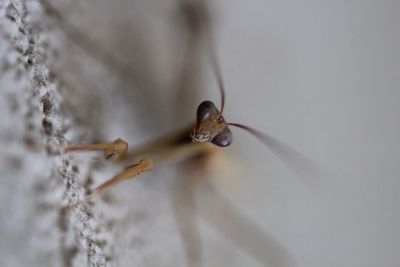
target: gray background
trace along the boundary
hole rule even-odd
[[[242,1],[225,1],[221,11],[220,56],[231,96],[229,110],[235,119],[256,125],[297,148],[311,158],[318,161],[334,174],[331,178],[318,180],[316,188],[303,188],[281,171],[273,178],[268,178],[267,191],[261,204],[257,201],[259,216],[267,221],[268,229],[282,240],[294,255],[300,266],[395,266],[399,264],[399,212],[398,208],[399,168],[399,105],[400,101],[399,80],[400,69],[399,36],[399,1],[308,1],[284,2]],[[259,148],[254,150],[260,158],[265,158]]]

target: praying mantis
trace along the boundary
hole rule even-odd
[[[198,106],[196,122],[181,130],[129,151],[127,142],[119,138],[111,142],[81,145],[70,145],[66,147],[65,152],[102,150],[105,158],[126,162],[138,160],[135,164],[130,166],[115,176],[96,187],[92,193],[83,198],[84,202],[92,200],[99,196],[120,182],[138,176],[142,173],[150,170],[155,166],[167,161],[175,161],[181,159],[190,159],[197,164],[200,169],[206,167],[209,159],[222,148],[231,145],[233,136],[229,126],[237,127],[246,130],[283,157],[287,154],[289,148],[271,137],[254,129],[239,123],[226,122],[223,113],[225,101],[225,92],[221,76],[218,67],[214,64],[221,94],[221,106],[219,110],[212,101],[204,101]],[[243,217],[228,203],[209,188],[211,192],[211,204],[217,208],[223,210],[231,226],[227,228],[216,220],[215,216],[209,216],[209,220],[234,243],[241,243],[247,251],[261,262],[273,263],[273,266],[290,266],[290,256],[269,236],[250,221]],[[182,230],[186,248],[188,256],[188,266],[201,266],[201,248],[199,239],[195,229],[188,234]],[[240,229],[247,234],[250,238],[240,240],[240,236],[231,235],[232,228]],[[192,235],[188,239],[187,235]]]
[[[112,158],[117,160],[126,162],[138,160],[134,165],[129,166],[120,173],[96,187],[92,193],[83,198],[84,202],[94,199],[122,181],[135,177],[146,171],[150,171],[154,166],[167,161],[181,159],[196,159],[199,165],[207,165],[204,159],[210,158],[222,148],[231,145],[233,137],[229,126],[237,127],[246,130],[268,146],[280,156],[296,156],[296,161],[300,158],[288,147],[267,135],[247,126],[237,123],[226,122],[223,113],[225,93],[221,77],[216,71],[220,86],[221,98],[221,106],[219,110],[212,101],[204,101],[198,106],[196,122],[181,130],[129,151],[127,142],[119,138],[112,142],[82,145],[70,145],[66,147],[65,152],[100,150],[104,152],[104,157],[108,159]],[[237,243],[241,242],[245,249],[261,262],[273,263],[273,266],[291,266],[290,256],[270,237],[250,221],[240,215],[230,204],[213,192],[212,197],[212,205],[224,211],[233,228],[240,229],[250,236],[249,241],[240,240],[231,235],[230,229],[226,231],[226,225],[222,225],[211,216],[209,220],[229,238],[232,242]],[[186,243],[189,266],[200,266],[201,258],[197,234],[191,231],[189,239]]]
[[[129,164],[127,168],[118,174],[97,187],[85,200],[91,199],[102,194],[120,182],[139,175],[144,172],[149,171],[160,163],[187,158],[192,158],[198,155],[207,156],[213,154],[217,149],[231,145],[233,137],[230,127],[239,128],[246,131],[255,137],[265,145],[289,167],[299,174],[304,176],[309,175],[311,169],[316,169],[312,162],[300,153],[274,138],[249,126],[234,122],[227,122],[224,116],[225,98],[226,92],[221,72],[213,44],[214,43],[209,25],[203,21],[205,15],[201,1],[182,1],[182,5],[186,12],[196,19],[189,18],[188,22],[193,31],[200,31],[195,28],[203,28],[208,36],[209,59],[213,73],[216,79],[221,99],[219,109],[212,101],[206,100],[198,105],[195,122],[182,129],[129,151],[127,142],[119,138],[111,142],[92,144],[75,144],[67,146],[63,152],[67,153],[81,151],[103,151],[105,159],[112,159]],[[45,1],[46,8],[61,17],[51,5]],[[84,38],[79,31],[74,31],[72,35]],[[106,55],[108,61],[113,61],[110,55]],[[80,45],[85,47],[89,40]]]
[[[70,145],[66,147],[64,152],[89,151],[94,151],[99,150],[104,152],[104,157],[108,159],[112,158],[119,161],[129,162],[139,159],[138,162],[128,167],[123,171],[100,185],[88,196],[84,199],[88,200],[100,195],[121,181],[137,176],[144,172],[151,170],[154,165],[169,160],[173,160],[179,158],[189,158],[198,155],[206,156],[207,154],[212,153],[218,147],[225,147],[230,146],[233,140],[233,136],[229,126],[240,128],[248,132],[253,135],[266,145],[276,149],[278,145],[281,151],[284,145],[279,145],[273,138],[250,127],[239,123],[227,122],[223,116],[223,112],[225,104],[225,90],[221,73],[214,55],[212,57],[212,65],[218,82],[218,86],[221,96],[221,104],[219,109],[212,101],[206,100],[199,104],[197,111],[196,122],[175,133],[160,138],[141,147],[128,151],[128,143],[119,138],[111,142],[93,144],[75,145]]]
[[[220,110],[212,101],[203,101],[199,106],[197,110],[197,119],[195,123],[181,130],[174,134],[163,137],[142,147],[128,152],[128,143],[119,138],[112,142],[82,145],[69,145],[64,152],[102,150],[106,159],[111,158],[127,161],[141,158],[138,163],[130,166],[125,170],[97,187],[92,194],[87,197],[90,199],[101,194],[123,180],[137,176],[144,172],[152,169],[155,164],[169,159],[183,157],[189,158],[199,154],[203,154],[212,153],[216,146],[221,147],[227,147],[232,143],[233,137],[229,126],[241,128],[256,136],[260,140],[269,146],[269,141],[268,136],[249,127],[238,123],[227,123],[223,117],[224,99],[225,92],[221,79],[220,81],[220,89],[222,97]]]

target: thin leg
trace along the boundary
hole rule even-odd
[[[193,177],[190,168],[181,168],[179,177],[177,177],[172,187],[171,192],[172,205],[176,223],[180,234],[186,258],[186,266],[191,267],[198,267],[202,266],[202,242],[198,223],[197,208],[194,196],[194,192],[196,184],[196,177]]]
[[[128,143],[125,141],[121,139],[117,139],[112,142],[104,143],[93,144],[75,145],[70,145],[63,151],[67,153],[69,152],[80,151],[88,151],[103,150],[105,158],[108,159],[112,158],[115,159],[121,159],[126,156],[128,147]]]
[[[101,195],[106,191],[120,182],[126,179],[137,176],[143,172],[151,170],[153,166],[153,162],[150,160],[140,160],[138,163],[128,167],[128,168],[119,174],[106,181],[95,189],[90,195],[86,196],[83,200],[85,202],[91,200],[96,197]]]

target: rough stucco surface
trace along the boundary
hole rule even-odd
[[[1,243],[2,253],[1,266],[67,266],[86,262],[86,257],[92,265],[105,266],[107,255],[99,245],[102,241],[100,227],[85,208],[78,201],[83,182],[78,179],[78,167],[68,155],[52,156],[45,152],[48,145],[50,154],[60,152],[66,144],[65,135],[70,126],[68,117],[60,112],[62,93],[61,86],[56,76],[52,77],[47,60],[47,52],[44,44],[46,35],[41,32],[41,7],[34,1],[3,1],[1,8],[1,39],[2,75],[1,79],[2,109],[2,165],[1,205],[2,239]],[[79,128],[74,127],[74,132],[79,132]],[[66,208],[72,204],[74,208]]]
[[[234,145],[222,151],[236,159],[229,169],[217,170],[209,181],[204,169],[195,171],[188,165],[160,166],[134,180],[121,184],[93,203],[82,205],[78,198],[125,167],[96,159],[100,154],[58,154],[67,143],[86,143],[124,138],[133,147],[191,122],[198,103],[206,98],[217,102],[219,98],[202,43],[183,23],[181,2],[196,3],[190,0],[88,0],[76,1],[0,0],[0,266],[333,266],[399,266],[399,163],[398,120],[400,97],[398,88],[399,58],[399,3],[395,1],[305,1],[295,2],[242,0],[210,1],[210,22],[215,28],[216,44],[227,88],[226,118],[253,126],[285,141],[325,167],[332,175],[304,183],[263,147],[246,134],[236,131]],[[180,77],[179,69],[183,65],[187,71]],[[223,157],[215,165],[223,165]]]

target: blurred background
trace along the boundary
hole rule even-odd
[[[5,0],[0,2],[0,129],[0,215],[0,262],[2,266],[323,266],[400,266],[399,195],[400,152],[398,119],[400,99],[399,83],[400,65],[399,1],[257,1],[145,0],[127,1]],[[91,154],[55,156],[45,151],[49,144],[59,148],[68,143],[89,143],[124,138],[131,148],[185,126],[194,120],[197,105],[206,98],[218,104],[221,97],[209,62],[211,35],[226,86],[225,118],[229,121],[243,123],[270,134],[303,154],[318,166],[318,171],[296,173],[270,151],[248,133],[234,129],[234,145],[222,150],[211,171],[194,161],[162,166],[118,186],[94,203],[70,209],[65,208],[86,192],[121,170],[121,166],[93,158]]]

